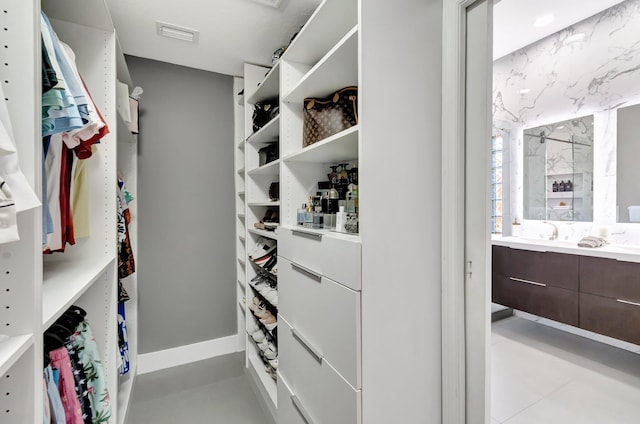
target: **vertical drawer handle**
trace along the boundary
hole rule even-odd
[[[294,395],[295,396],[291,396],[291,400],[294,406],[298,412],[300,414],[307,424],[314,424],[314,423],[309,414],[302,404],[298,397]]]
[[[291,267],[295,270],[304,274],[305,274],[318,281],[321,281],[322,277],[321,275],[307,268],[297,264],[291,263]]]
[[[319,233],[310,232],[296,229],[292,229],[292,234],[295,235],[304,237],[308,237],[315,238],[319,240],[321,240],[323,234]]]
[[[518,278],[513,277],[509,277],[510,280],[524,283],[538,286],[542,287],[546,287],[548,285],[541,283],[532,281]]]
[[[323,359],[322,355],[319,350],[312,346],[308,340],[303,336],[300,333],[297,329],[293,328],[291,331],[294,338],[321,364]]]
[[[616,299],[616,301],[625,304],[627,304],[635,306],[640,306],[640,303],[634,302],[629,301],[620,299]]]

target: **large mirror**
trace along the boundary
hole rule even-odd
[[[535,220],[573,221],[589,222],[593,220],[593,115],[590,115],[523,130],[523,176],[524,218]]]
[[[617,187],[616,191],[617,205],[617,221],[626,223],[633,222],[640,222],[640,168],[639,164],[640,156],[640,104],[626,107],[622,107],[617,110]]]

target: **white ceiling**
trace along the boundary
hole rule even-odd
[[[124,54],[137,56],[230,75],[243,75],[243,62],[270,65],[272,53],[279,47],[287,44],[292,36],[313,12],[321,0],[283,0],[278,9],[247,0],[107,0]],[[619,0],[501,0],[494,5],[494,59],[501,57],[623,1]],[[161,21],[201,31],[196,44],[157,36],[155,21]],[[536,29],[532,24],[537,17],[551,12],[556,18],[550,25]]]
[[[517,50],[569,26],[594,15],[614,5],[622,2],[624,0],[500,0],[494,7],[494,60]],[[540,28],[533,27],[533,22],[539,17],[547,14],[553,14],[555,19],[550,25]]]
[[[124,53],[132,55],[230,75],[243,75],[243,62],[270,65],[272,53],[278,48],[286,44],[313,12],[321,0],[284,0],[277,9],[248,0],[106,0]],[[156,20],[200,31],[198,42],[194,44],[156,35]]]

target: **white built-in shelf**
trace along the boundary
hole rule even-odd
[[[298,84],[289,93],[284,96],[284,101],[290,103],[302,103],[306,97],[325,97],[338,90],[347,86],[358,86],[358,33],[356,25],[312,68],[302,78]]]
[[[238,97],[237,104],[240,106],[244,107],[244,94],[239,96]]]
[[[280,160],[278,159],[268,163],[264,165],[254,169],[248,170],[247,174],[252,176],[257,175],[279,175],[279,168]]]
[[[42,292],[43,314],[43,327],[48,328],[81,296],[104,274],[108,267],[112,266],[115,259],[114,257],[97,257],[93,260],[80,263],[62,260],[50,261],[43,261],[43,285]]]
[[[248,203],[248,206],[252,207],[267,206],[280,206],[280,201],[267,201],[263,202],[252,202]]]
[[[239,286],[244,290],[246,290],[246,286],[245,284],[242,280],[238,279],[237,281]],[[242,305],[242,302],[241,303]]]
[[[563,192],[549,192],[546,194],[547,198],[567,199],[576,198],[582,198],[583,196],[583,192],[581,191],[567,191]]]
[[[265,365],[259,356],[258,349],[255,345],[255,342],[247,334],[248,340],[247,355],[250,363],[267,392],[272,403],[277,407],[277,385],[275,380],[268,375],[265,369]]]
[[[243,236],[239,236],[239,240],[242,242],[245,242],[246,240],[247,239]]]
[[[279,130],[280,115],[278,115],[270,121],[257,131],[248,137],[247,140],[248,143],[273,143],[278,142]]]
[[[136,373],[137,364],[132,361],[129,372],[124,376],[120,376],[118,395],[118,424],[124,424],[126,420],[129,406],[130,406],[132,397]]]
[[[279,97],[280,62],[278,61],[265,76],[265,77],[252,95],[248,98],[247,103],[254,104],[261,101]]]
[[[241,197],[244,197],[246,193],[245,191],[241,191],[239,193],[238,191],[238,195]]]
[[[303,162],[326,163],[334,163],[344,161],[353,160],[358,158],[358,147],[359,125],[356,125],[316,143],[306,147],[299,151],[284,157],[282,160],[286,162]]]
[[[240,265],[244,266],[246,265],[246,261],[244,259],[240,258],[238,258],[238,261]]]
[[[292,62],[302,63],[312,66],[316,63],[339,41],[341,36],[351,29],[357,22],[357,2],[349,1],[342,1],[324,0],[307,22],[287,49],[282,58]]]
[[[238,301],[239,306],[243,313],[246,313],[246,307],[244,303],[243,303],[242,300]]]
[[[249,228],[248,231],[249,232],[260,236],[269,238],[274,240],[278,240],[278,234],[277,234],[273,231],[269,231],[253,228]]]
[[[127,124],[119,113],[117,113],[117,141],[121,143],[133,143],[137,142],[137,137],[131,133]]]
[[[237,214],[237,216],[241,219],[245,219],[245,214],[241,213]]]
[[[4,376],[9,370],[22,356],[27,350],[30,347],[34,344],[34,339],[32,335],[23,335],[19,336],[15,336],[0,342],[0,376]]]
[[[240,168],[237,171],[238,174],[242,176],[244,175],[244,171],[245,171],[244,167]]]
[[[238,149],[242,151],[246,150],[245,149],[245,145],[244,140],[240,142],[237,145]]]

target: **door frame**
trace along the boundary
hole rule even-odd
[[[467,246],[467,235],[465,231],[466,193],[466,110],[467,84],[487,84],[481,78],[475,81],[473,76],[466,73],[467,10],[473,6],[487,0],[443,0],[443,33],[442,72],[443,80],[442,103],[442,167],[442,228],[441,232],[442,254],[442,422],[450,424],[465,424],[468,417],[487,417],[489,405],[488,365],[482,370],[467,368],[468,349],[466,329],[467,315],[466,283],[468,262],[465,253]],[[484,396],[484,411],[468,410],[467,396],[471,393]],[[478,372],[485,373],[484,382],[477,378]],[[472,409],[478,408],[478,402],[474,402]],[[469,379],[471,372],[477,377]],[[487,111],[479,110],[479,114]]]

